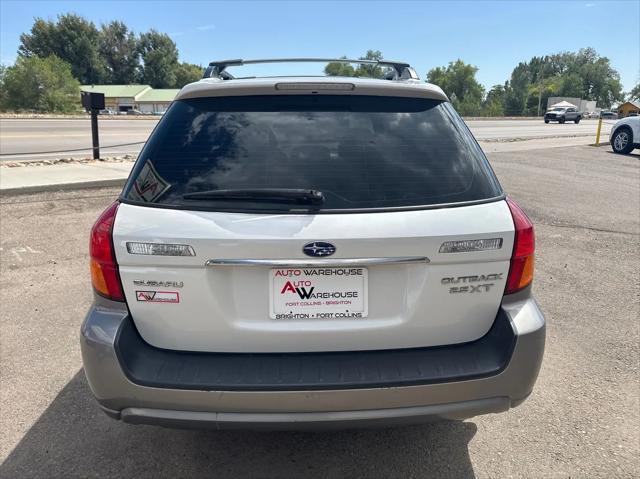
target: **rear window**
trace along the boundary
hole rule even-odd
[[[132,203],[191,209],[219,211],[296,211],[311,209],[320,212],[417,207],[492,199],[501,195],[501,189],[482,152],[465,125],[449,103],[426,99],[365,96],[287,95],[283,96],[251,96],[189,99],[175,102],[166,113],[139,156],[123,194],[123,199]],[[324,203],[310,206],[275,201],[269,198],[184,198],[191,193],[219,190],[258,190],[262,189],[307,189],[323,192]]]

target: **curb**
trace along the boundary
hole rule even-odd
[[[77,189],[124,186],[126,182],[126,178],[120,179],[96,180],[68,183],[38,185],[4,189],[0,187],[0,196],[12,196],[24,194],[29,194],[45,192],[74,190]]]

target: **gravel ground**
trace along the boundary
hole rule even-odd
[[[529,212],[536,225],[538,254],[535,293],[548,319],[546,354],[534,395],[520,407],[503,414],[480,417],[460,423],[442,423],[393,429],[308,433],[276,433],[185,431],[122,424],[108,419],[95,405],[83,375],[77,337],[80,323],[91,299],[86,256],[88,230],[100,211],[118,194],[114,188],[3,197],[0,206],[0,432],[0,477],[308,477],[603,477],[640,477],[639,289],[640,281],[640,155],[614,156],[605,148],[575,147],[494,153],[489,157],[505,189]]]

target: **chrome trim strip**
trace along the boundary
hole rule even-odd
[[[338,267],[345,266],[368,266],[398,264],[403,264],[422,263],[426,264],[430,262],[429,258],[422,256],[411,256],[409,257],[399,257],[357,258],[350,258],[340,259],[336,258],[311,260],[303,259],[210,259],[205,262],[205,267],[246,266],[290,267],[327,267],[334,266]]]

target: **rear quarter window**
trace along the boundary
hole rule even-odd
[[[300,205],[283,204],[266,200],[184,199],[184,194],[214,190],[235,190],[271,188],[320,190],[326,201],[313,209],[319,213],[328,212],[430,207],[436,205],[487,200],[502,196],[502,191],[485,157],[466,126],[448,102],[425,99],[365,96],[299,95],[272,95],[217,98],[202,98],[176,101],[165,114],[142,151],[123,193],[123,201],[154,206],[219,211],[300,211]]]

